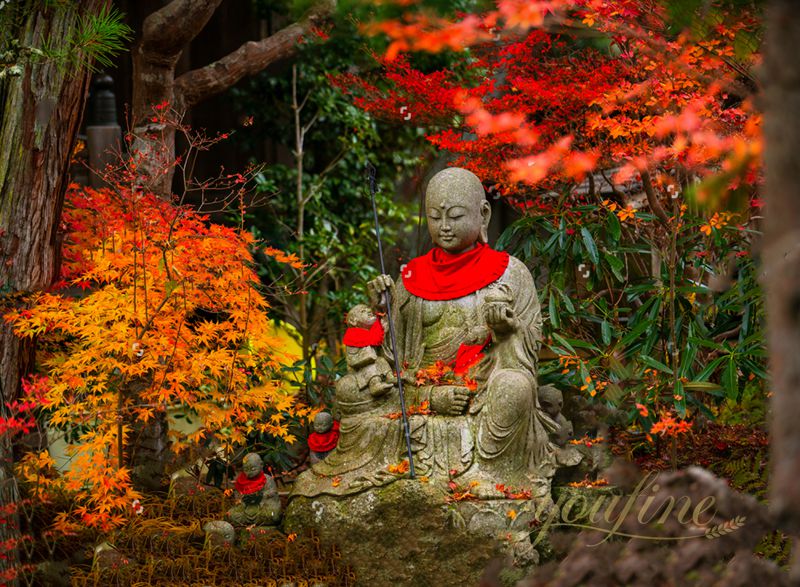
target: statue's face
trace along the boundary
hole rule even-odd
[[[371,309],[365,305],[360,304],[353,307],[347,315],[347,322],[349,326],[365,328],[371,327],[376,321],[377,317]]]
[[[253,478],[263,471],[263,463],[260,457],[255,454],[249,454],[243,459],[243,463],[242,465],[243,471],[248,478]]]
[[[429,231],[434,244],[452,254],[457,254],[473,248],[481,234],[481,229],[488,214],[489,204],[484,198],[482,202],[473,194],[454,194],[450,193],[442,194],[438,192],[427,196],[426,211]]]
[[[541,408],[546,414],[552,418],[556,418],[563,408],[563,395],[557,389],[547,386],[540,388],[539,397],[539,403]]]
[[[332,428],[333,424],[333,419],[331,414],[327,412],[319,412],[315,417],[313,423],[313,428],[315,432],[320,433],[326,433]]]

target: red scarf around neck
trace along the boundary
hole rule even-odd
[[[242,472],[238,475],[235,481],[235,490],[242,495],[248,495],[262,490],[266,483],[266,476],[263,471],[253,479],[248,478],[246,474]]]
[[[308,437],[308,443],[309,449],[315,452],[326,452],[332,450],[337,444],[339,436],[339,422],[334,420],[332,429],[325,433],[311,432]]]
[[[509,253],[493,250],[485,243],[476,243],[474,248],[455,256],[437,247],[424,255],[411,260],[402,271],[403,284],[412,295],[428,300],[451,300],[466,296],[492,283],[501,277],[507,268],[509,261]]]
[[[378,346],[383,342],[384,334],[384,330],[381,324],[380,320],[376,320],[369,329],[356,327],[351,327],[346,330],[343,339],[344,346],[357,347]]]

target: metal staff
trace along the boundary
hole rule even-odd
[[[384,296],[388,320],[391,344],[394,361],[395,372],[397,377],[402,419],[409,463],[409,474],[411,479],[415,479],[415,473],[411,445],[409,424],[405,404],[404,392],[399,360],[389,292],[385,291]],[[386,274],[375,195],[377,191],[376,182],[376,168],[368,162],[367,167],[370,193],[378,245],[381,270],[381,275]]]

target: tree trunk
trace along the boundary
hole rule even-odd
[[[59,220],[65,191],[68,183],[67,170],[81,120],[90,78],[88,72],[43,59],[28,59],[22,51],[16,59],[21,74],[0,79],[0,266],[0,312],[14,306],[27,293],[47,289],[53,282],[59,270]],[[68,49],[68,41],[81,15],[96,12],[106,0],[87,0],[69,5],[48,7],[42,2],[30,0],[6,4],[0,15],[0,47],[6,51],[16,40],[20,49],[42,47],[46,41],[55,51]],[[19,396],[21,378],[31,371],[34,362],[33,343],[16,338],[4,322],[0,320],[0,407],[5,415],[5,403]],[[4,501],[16,499],[11,472],[12,457],[11,448],[6,438],[0,448],[0,498]]]
[[[182,118],[189,108],[216,94],[223,92],[244,78],[258,73],[271,64],[294,54],[299,40],[314,26],[328,18],[335,6],[334,0],[322,0],[301,20],[261,40],[247,42],[233,52],[206,66],[187,72],[176,78],[175,69],[182,52],[207,23],[222,0],[174,0],[149,16],[144,21],[141,41],[133,51],[133,98],[132,111],[134,136],[133,149],[145,155],[140,167],[142,187],[167,198],[171,196],[174,169],[171,165],[175,155],[175,129],[154,120],[153,106],[168,103],[178,119]]]
[[[800,13],[794,0],[772,0],[768,10],[765,58],[765,123],[766,211],[764,260],[772,389],[772,466],[771,487],[772,505],[785,527],[794,533],[800,532],[800,427],[796,424],[800,411],[800,194],[797,187],[800,180],[800,64],[796,58],[796,44],[800,34]]]

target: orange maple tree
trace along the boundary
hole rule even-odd
[[[174,451],[180,451],[213,435],[229,453],[254,430],[293,440],[286,422],[289,416],[307,416],[307,408],[296,405],[293,395],[280,385],[279,362],[288,360],[270,334],[268,307],[252,265],[253,237],[246,231],[215,224],[188,208],[174,206],[150,194],[70,187],[64,218],[69,236],[63,274],[73,286],[86,287],[85,294],[41,293],[32,298],[28,307],[5,315],[19,336],[42,337],[47,353],[41,361],[46,377],[42,399],[50,427],[81,430],[70,450],[71,465],[63,474],[63,488],[80,495],[76,511],[84,524],[117,525],[137,494],[132,489],[124,453],[129,437],[128,416],[145,423],[159,411],[176,408],[196,415],[202,425],[187,435],[172,429]],[[39,455],[35,462],[42,464],[48,457]],[[268,419],[262,417],[267,408],[272,413]]]
[[[199,424],[193,432],[170,429],[172,449],[178,453],[212,438],[229,454],[245,443],[248,433],[261,432],[294,442],[288,423],[291,417],[307,417],[310,409],[297,403],[290,388],[281,384],[280,365],[295,359],[281,350],[279,341],[272,336],[267,301],[254,268],[253,253],[260,245],[245,228],[217,225],[189,206],[165,201],[136,185],[136,153],[117,168],[107,170],[107,177],[117,179],[106,189],[94,189],[73,185],[68,189],[62,223],[65,237],[61,279],[50,292],[36,293],[25,305],[3,316],[20,337],[39,337],[41,377],[34,379],[23,407],[37,406],[50,428],[67,431],[69,464],[61,476],[42,474],[55,464],[48,452],[27,454],[19,469],[21,477],[42,490],[64,490],[76,496],[73,510],[58,517],[63,530],[76,522],[105,529],[121,524],[139,496],[131,484],[130,458],[132,426],[173,410],[190,416]],[[245,178],[235,174],[231,184],[240,186]],[[165,116],[166,106],[158,106],[156,115]],[[279,252],[268,247],[266,252],[274,256]]]

